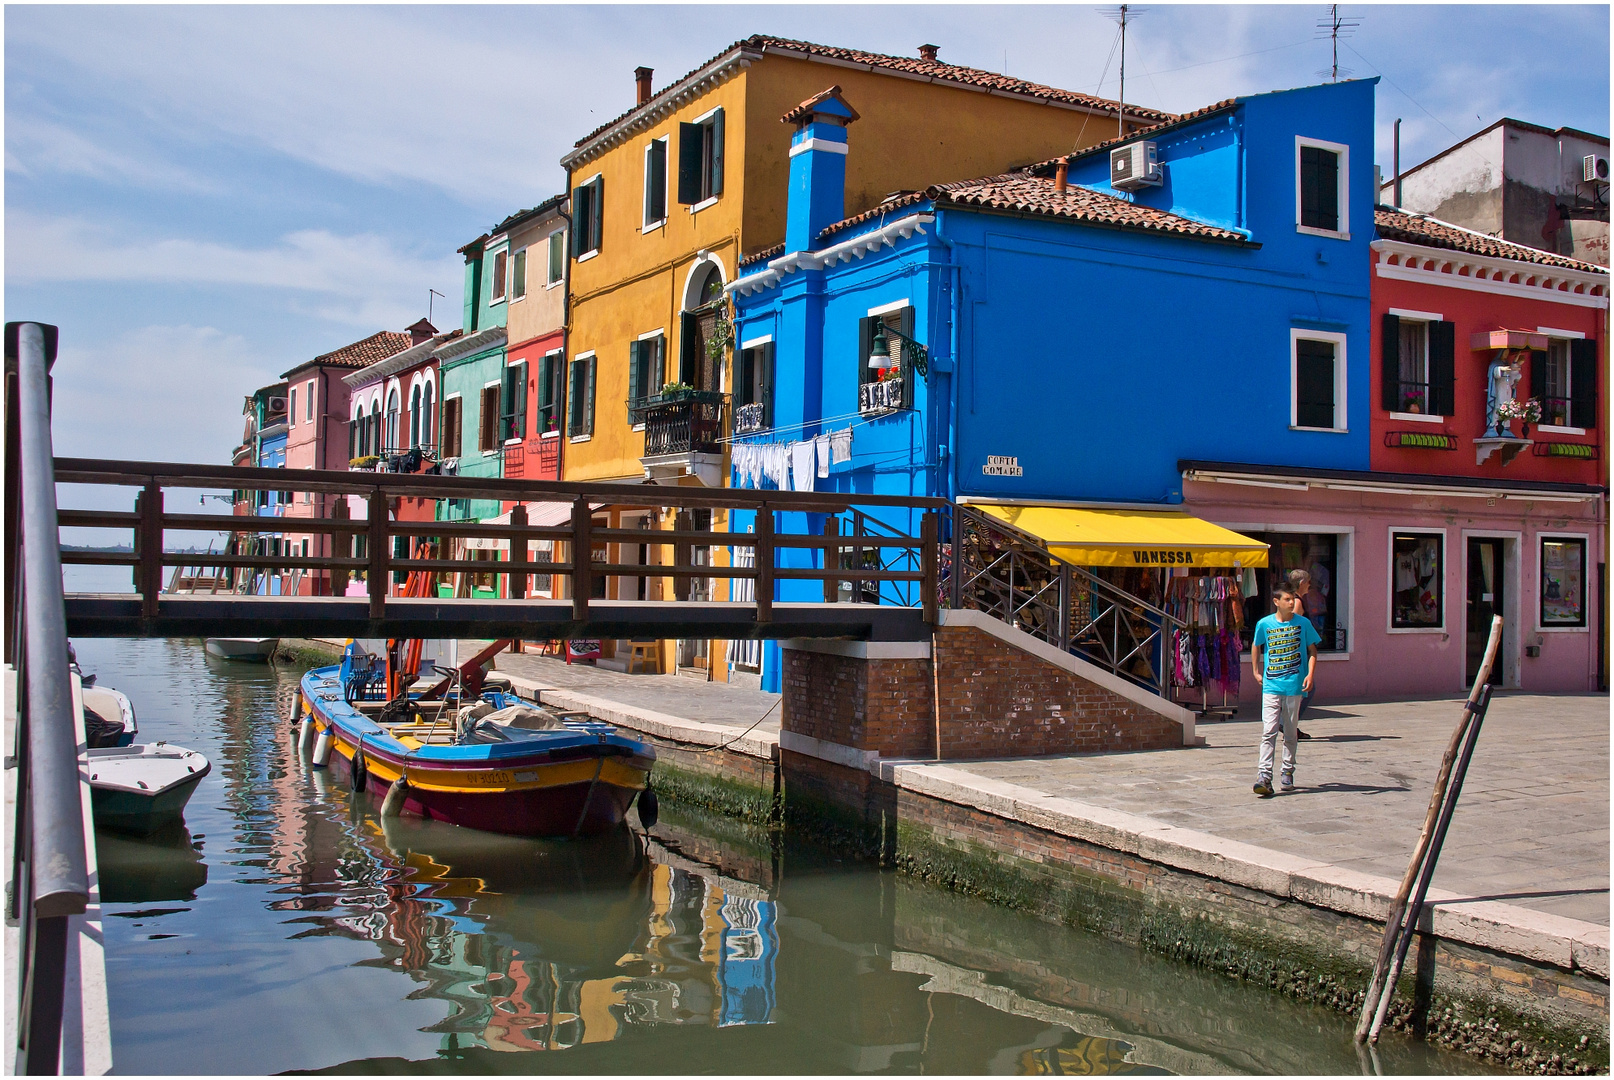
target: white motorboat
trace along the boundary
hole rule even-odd
[[[201,753],[161,742],[87,750],[95,822],[98,826],[145,834],[182,818],[184,808],[199,782],[211,769],[210,763]]]
[[[207,638],[205,644],[207,654],[223,659],[258,662],[266,662],[272,657],[278,646],[279,638]]]
[[[95,685],[92,676],[86,685],[81,685],[81,692],[87,744],[90,748],[125,747],[132,743],[138,731],[134,710],[127,696],[113,688]]]

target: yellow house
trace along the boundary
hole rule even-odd
[[[563,475],[566,480],[641,480],[721,486],[727,483],[728,393],[731,387],[724,287],[734,279],[739,261],[783,242],[792,127],[780,119],[792,107],[835,84],[862,116],[851,139],[870,151],[851,154],[847,165],[845,211],[848,216],[873,208],[894,190],[991,174],[1053,157],[1172,117],[1130,105],[1121,116],[1116,102],[944,62],[930,44],[912,58],[753,35],[656,93],[649,68],[636,69],[636,106],[588,135],[564,159],[571,199],[566,442]],[[663,649],[662,666],[701,667],[722,678],[707,643],[683,643],[676,660]],[[608,581],[607,596],[655,598],[663,582]],[[602,525],[654,529],[672,525],[639,513],[602,512]],[[655,545],[622,545],[610,561],[662,561]],[[692,518],[691,524],[723,530],[727,522]],[[728,598],[720,583],[714,599]]]

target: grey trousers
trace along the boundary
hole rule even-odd
[[[1305,695],[1264,694],[1262,696],[1262,734],[1257,776],[1270,780],[1273,775],[1273,766],[1280,726],[1283,737],[1283,774],[1291,776],[1295,768],[1297,739],[1297,716]]]

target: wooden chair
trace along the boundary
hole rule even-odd
[[[631,674],[635,673],[635,664],[640,663],[652,665],[656,674],[662,674],[660,659],[659,642],[655,640],[632,640],[631,645],[631,651],[627,668],[627,673]]]

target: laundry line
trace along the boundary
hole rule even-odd
[[[778,435],[800,431],[810,427],[832,424],[845,420],[851,420],[857,423],[865,423],[874,418],[865,416],[860,412],[851,412],[783,426],[770,428],[766,430],[729,436],[714,441],[722,443],[733,443],[743,440],[749,440],[756,436]]]

